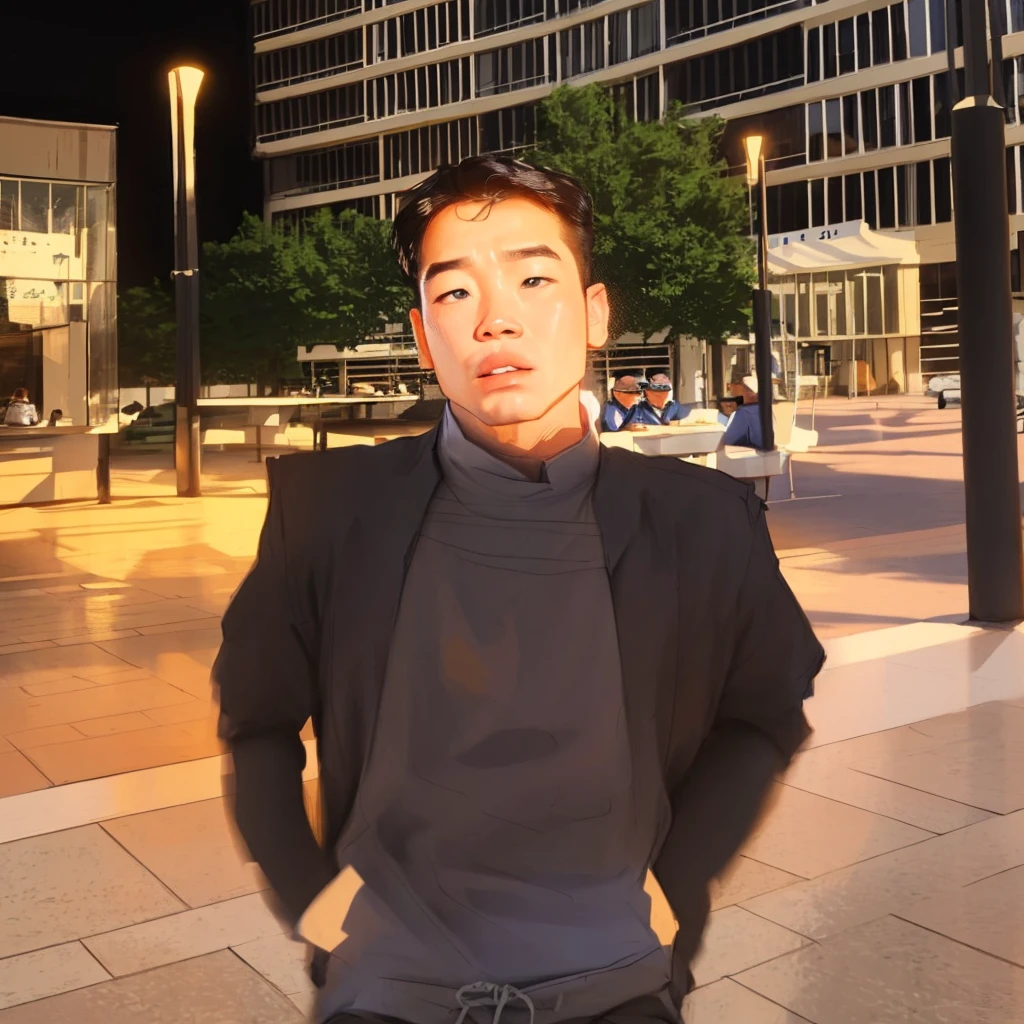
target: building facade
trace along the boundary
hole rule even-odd
[[[5,407],[15,391],[24,388],[37,411],[38,424],[0,425],[0,505],[96,497],[100,434],[117,432],[116,255],[116,128],[0,117],[0,407]]]
[[[443,163],[480,153],[517,153],[533,141],[538,103],[560,83],[601,83],[613,90],[637,119],[655,119],[676,99],[694,116],[720,115],[727,120],[722,149],[731,169],[743,166],[742,138],[754,132],[766,137],[776,335],[791,377],[797,371],[824,389],[848,393],[922,390],[932,375],[956,370],[956,315],[950,159],[951,104],[944,0],[446,0],[255,0],[252,4],[254,112],[254,151],[265,167],[265,216],[273,220],[299,218],[312,207],[352,208],[385,218],[394,215],[395,197]],[[1024,121],[1024,0],[1005,0],[1004,78],[1007,100],[1007,201],[1013,221],[1008,246],[1024,226]],[[807,265],[794,265],[790,248],[830,241]],[[1020,288],[1019,258],[1014,250],[1015,288]]]

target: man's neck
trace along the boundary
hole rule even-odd
[[[564,451],[579,443],[589,428],[589,421],[579,399],[578,387],[567,395],[539,420],[501,426],[492,426],[484,423],[465,409],[451,402],[451,411],[466,438],[481,448],[515,468],[530,480],[539,481],[543,465]]]

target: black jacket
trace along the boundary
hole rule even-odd
[[[709,912],[708,884],[727,864],[752,829],[773,779],[810,734],[802,709],[825,655],[778,568],[761,503],[749,486],[722,474],[667,457],[653,457],[602,446],[593,503],[605,550],[621,652],[624,693],[639,798],[656,799],[657,773],[665,780],[674,820],[653,869],[679,924],[673,981],[680,998],[690,985],[689,971]],[[400,595],[422,519],[438,482],[437,430],[384,444],[291,455],[269,462],[270,498],[256,563],[223,617],[223,643],[213,670],[221,701],[221,731],[234,756],[237,819],[240,830],[292,923],[339,870],[332,851],[347,821],[370,747]],[[321,791],[322,848],[314,838],[303,811],[300,775],[306,757],[298,734],[310,717],[316,731]]]

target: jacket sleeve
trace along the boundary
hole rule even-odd
[[[223,641],[212,672],[220,697],[220,734],[231,751],[234,773],[234,814],[240,833],[277,896],[279,915],[293,926],[316,895],[335,876],[337,868],[317,842],[305,810],[302,777],[307,755],[299,735],[307,720],[318,712],[314,609],[305,607],[297,597],[307,590],[301,567],[289,563],[287,541],[306,524],[287,521],[288,493],[280,483],[281,467],[276,459],[268,462],[270,497],[255,564],[234,597],[223,618]]]
[[[688,977],[689,965],[697,951],[710,907],[708,885],[733,858],[756,824],[773,781],[811,733],[802,709],[803,700],[813,695],[813,683],[826,657],[805,615],[781,573],[766,524],[763,504],[751,495],[752,533],[750,555],[738,595],[732,656],[710,733],[680,785],[670,794],[673,821],[653,869],[679,925],[674,947],[674,979]]]

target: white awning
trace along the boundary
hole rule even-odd
[[[768,268],[769,274],[782,275],[820,271],[852,269],[895,264],[908,264],[917,265],[920,261],[917,244],[913,239],[871,230],[864,221],[854,221],[828,228],[817,228],[769,236]]]

